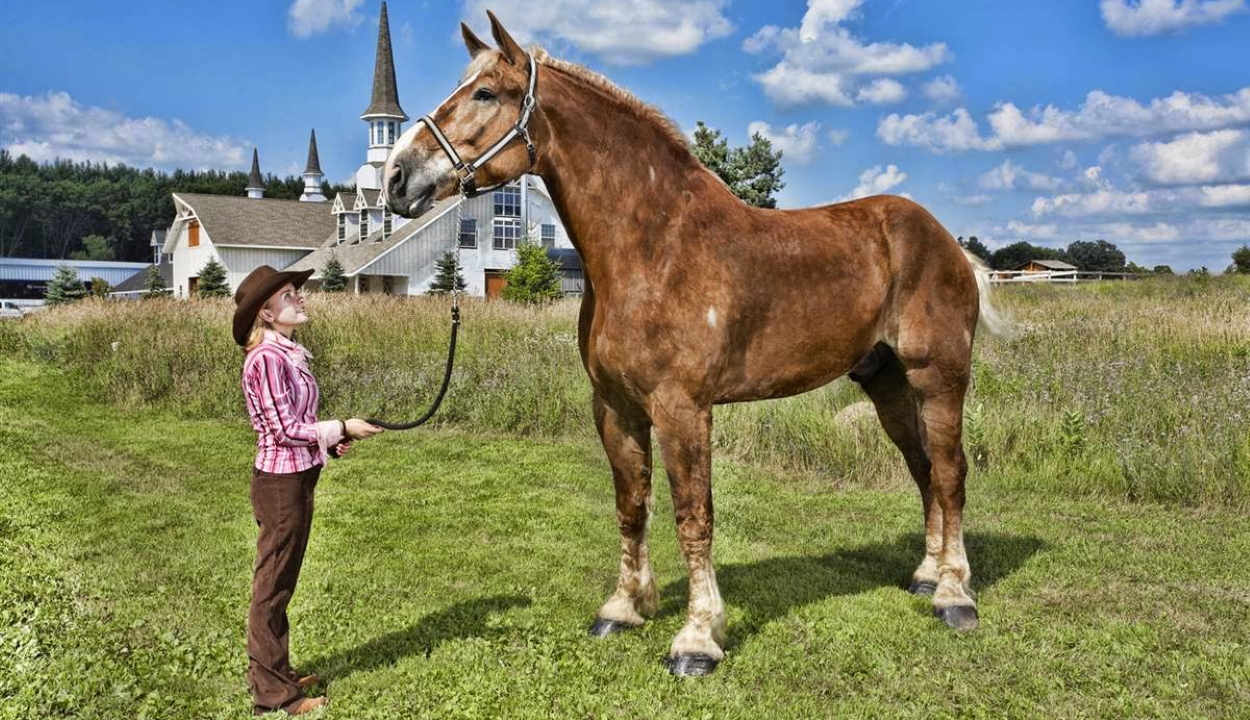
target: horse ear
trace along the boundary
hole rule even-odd
[[[526,55],[522,47],[511,37],[493,12],[488,9],[487,13],[491,22],[492,34],[504,57],[508,62],[514,65],[518,64]]]
[[[461,25],[463,39],[471,57],[474,58],[483,51],[491,49],[488,45],[472,32],[468,25],[462,22]]]

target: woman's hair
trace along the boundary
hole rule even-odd
[[[248,352],[263,343],[264,337],[264,333],[271,325],[262,319],[258,313],[248,334],[247,341],[243,349],[244,354]]]

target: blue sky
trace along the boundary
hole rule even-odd
[[[401,102],[411,117],[430,111],[453,87],[467,59],[457,33],[462,18],[488,38],[484,9],[490,6],[521,41],[542,43],[553,55],[586,64],[664,110],[687,132],[701,119],[742,145],[756,129],[785,151],[782,207],[812,205],[878,192],[904,193],[926,205],[955,235],[977,235],[993,247],[1020,239],[1057,247],[1078,239],[1111,239],[1139,264],[1224,269],[1234,248],[1250,241],[1250,12],[1247,0],[1052,0],[1041,2],[894,0],[824,0],[753,2],[722,0],[467,0],[455,3],[396,0],[388,4]],[[332,181],[346,181],[364,158],[367,126],[357,118],[369,101],[380,2],[372,0],[233,0],[111,3],[64,0],[7,7],[0,31],[0,146],[42,160],[65,157],[159,167],[246,169],[253,145],[259,147],[263,171],[285,174],[302,171],[309,128],[316,127],[323,167]]]

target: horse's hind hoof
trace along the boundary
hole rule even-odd
[[[941,608],[935,608],[934,612],[946,625],[960,632],[967,632],[976,629],[979,623],[978,614],[976,607],[967,605],[958,605]]]
[[[667,662],[670,673],[678,677],[702,677],[712,674],[720,661],[704,654],[694,654],[692,655],[682,655],[675,658],[668,658]]]
[[[588,632],[592,636],[598,638],[605,638],[610,635],[632,629],[632,626],[618,621],[609,620],[597,617],[590,627]]]
[[[930,596],[935,594],[937,587],[936,583],[925,581],[919,581],[913,580],[907,589],[910,594],[921,596]]]

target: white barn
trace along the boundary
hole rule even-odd
[[[327,199],[320,193],[323,178],[314,133],[310,138],[304,192],[299,200],[264,199],[258,156],[255,151],[247,197],[174,193],[176,217],[165,236],[163,252],[172,257],[171,290],[175,297],[194,296],[202,268],[213,258],[224,265],[232,289],[257,266],[267,264],[278,269],[315,270],[309,287],[317,288],[322,270],[332,255],[344,266],[351,290],[358,293],[418,294],[425,292],[434,278],[437,261],[445,252],[458,249],[468,294],[494,296],[503,288],[503,274],[515,264],[514,246],[526,236],[550,249],[554,257],[573,248],[540,179],[528,176],[500,190],[464,202],[458,196],[441,202],[420,218],[408,219],[393,215],[380,203],[383,164],[408,119],[398,100],[386,5],[382,3],[371,103],[360,117],[370,127],[365,161],[355,173],[356,191]],[[579,292],[580,282],[566,278],[566,292]]]

